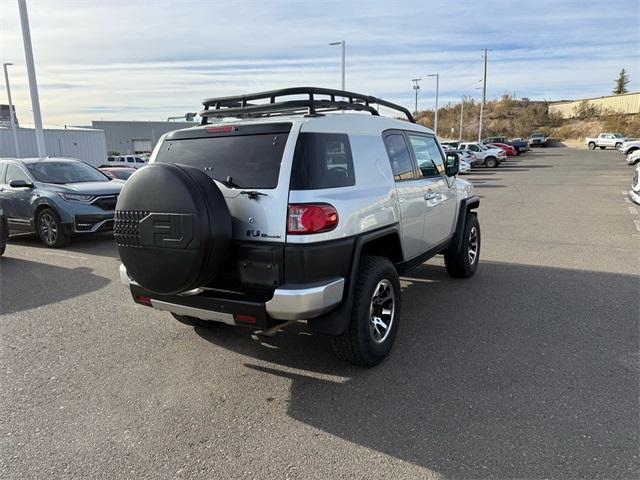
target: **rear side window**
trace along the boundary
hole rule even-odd
[[[314,133],[300,133],[296,146],[293,163],[290,186],[291,190],[308,190],[355,186],[355,176],[351,149],[348,136],[344,134]]]
[[[415,175],[413,164],[410,153],[403,135],[401,134],[390,134],[384,137],[384,141],[390,162],[395,181],[414,179]]]
[[[4,184],[5,183],[4,179],[7,166],[7,164],[5,163],[0,163],[0,184]]]
[[[268,134],[209,137],[187,139],[167,140],[163,143],[157,155],[156,162],[180,164],[196,167],[202,170],[214,179],[225,182],[230,177],[232,184],[240,188],[272,189],[277,186],[280,167],[288,133]]]

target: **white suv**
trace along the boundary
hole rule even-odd
[[[458,148],[462,150],[470,150],[476,155],[477,159],[476,165],[480,164],[492,168],[499,166],[501,162],[505,161],[507,157],[506,152],[499,148],[490,148],[481,143],[475,142],[460,143]]]
[[[306,320],[311,333],[333,336],[334,351],[342,358],[361,365],[376,365],[388,355],[397,333],[401,314],[401,291],[399,276],[435,255],[443,254],[448,272],[455,277],[472,277],[478,266],[480,250],[480,227],[475,209],[480,205],[470,183],[458,178],[458,155],[445,155],[432,131],[415,123],[407,109],[373,97],[343,91],[305,87],[205,100],[202,125],[168,133],[161,138],[150,159],[150,165],[132,176],[124,186],[116,207],[115,236],[122,262],[121,281],[129,287],[136,303],[172,313],[181,323],[211,327],[218,322],[255,327],[270,335],[286,323]],[[374,104],[400,111],[409,121],[380,116]],[[334,114],[340,110],[354,110],[358,113]]]
[[[118,156],[109,156],[107,159],[107,165],[117,167],[140,168],[146,165],[145,159],[135,155],[120,155]]]

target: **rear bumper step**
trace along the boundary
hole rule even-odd
[[[145,290],[129,278],[125,266],[120,265],[120,281],[130,289],[135,301],[157,309],[181,315],[233,324],[249,324],[261,327],[271,326],[269,320],[304,320],[317,317],[331,310],[343,300],[345,278],[337,277],[326,281],[310,284],[284,285],[274,290],[270,298],[265,294],[254,296],[248,295],[241,300],[223,295],[218,292],[204,289],[182,295],[155,295]]]

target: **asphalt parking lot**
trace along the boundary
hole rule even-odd
[[[79,239],[63,250],[49,250],[31,237],[14,238],[0,264],[0,479],[51,478],[258,478],[393,478],[639,478],[639,320],[640,308],[640,209],[626,201],[632,171],[617,152],[558,149],[537,150],[492,169],[478,169],[469,175],[481,197],[482,253],[479,271],[470,281],[449,278],[437,257],[404,278],[402,323],[394,350],[387,362],[372,370],[352,367],[335,360],[325,339],[308,335],[301,323],[269,340],[252,336],[251,331],[223,326],[205,330],[183,326],[166,314],[135,305],[119,282],[117,252],[110,236]]]

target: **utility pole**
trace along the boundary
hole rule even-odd
[[[413,83],[414,81],[413,89],[415,92],[415,107],[414,114],[416,114],[417,116],[418,108],[418,93],[420,89],[420,87],[418,83],[421,79],[420,78],[411,79]]]
[[[480,108],[479,128],[478,135],[478,142],[481,142],[482,138],[483,120],[483,112],[486,99],[486,92],[487,70],[487,54],[488,50],[486,47],[484,50],[484,68],[483,83],[482,96],[482,100]]]
[[[464,106],[464,96],[461,100],[461,107],[460,118],[459,137],[459,142],[462,142],[463,132],[462,133],[463,128],[463,124]]]
[[[26,2],[26,0],[18,0],[19,9],[27,70],[29,83],[31,100],[34,120],[36,141],[37,147],[38,157],[42,158],[46,157],[46,151],[41,116],[36,76],[32,47],[29,24]]]
[[[16,126],[15,109],[12,100],[9,80],[8,71],[7,67],[13,65],[12,63],[4,63],[3,65],[5,80],[10,112],[10,122],[15,150],[16,158],[20,158],[21,157],[18,143]]]
[[[436,79],[436,86],[435,107],[434,128],[434,132],[437,137],[438,125],[438,106],[439,84],[439,73],[435,73],[437,74],[431,74],[427,76],[430,77],[435,77]]]
[[[334,46],[341,45],[342,55],[341,53],[342,64],[341,87],[344,92],[346,84],[345,80],[346,74],[346,43],[345,39],[340,41],[334,42],[329,43],[329,45]]]

